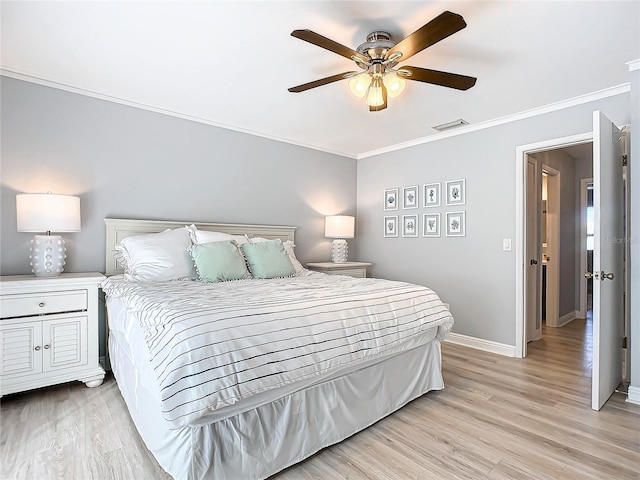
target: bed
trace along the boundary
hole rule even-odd
[[[437,295],[427,287],[372,278],[362,279],[307,271],[294,258],[295,227],[112,219],[106,219],[106,280],[103,285],[108,313],[108,349],[111,368],[131,416],[145,444],[163,468],[176,479],[264,479],[369,426],[427,392],[443,388],[440,345],[453,326],[453,317]],[[122,260],[122,244],[181,231],[189,225],[192,259],[196,261],[196,279],[142,279],[130,275],[132,258]],[[253,277],[206,283],[197,278],[207,279],[207,270],[194,254],[210,247],[222,248],[223,241],[208,242],[219,233],[227,246],[237,246]],[[283,252],[293,268],[292,274],[261,274],[263,265],[252,254],[270,248]],[[145,243],[144,255],[154,255],[154,247]],[[166,271],[161,260],[158,271]]]

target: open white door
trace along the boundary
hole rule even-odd
[[[593,359],[592,382],[592,409],[599,410],[612,394],[622,379],[622,353],[624,285],[623,274],[624,227],[623,223],[624,207],[623,173],[622,166],[622,134],[610,120],[597,110],[593,117],[593,141],[594,228],[593,277]]]

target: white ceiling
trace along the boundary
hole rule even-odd
[[[55,2],[1,1],[1,65],[3,74],[178,115],[225,127],[357,158],[370,152],[438,133],[430,127],[461,118],[475,124],[628,83],[630,74],[626,63],[640,58],[640,1],[501,1],[433,2],[295,1]],[[407,60],[406,64],[478,77],[477,85],[466,92],[410,81],[401,97],[389,100],[389,108],[381,112],[370,113],[363,100],[350,95],[346,80],[296,94],[287,92],[289,87],[354,69],[350,60],[290,36],[293,29],[309,29],[354,49],[374,30],[388,31],[397,42],[447,9],[463,16],[468,27]]]

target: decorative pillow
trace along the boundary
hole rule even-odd
[[[295,275],[295,269],[286,252],[280,239],[269,240],[253,243],[245,243],[240,246],[249,266],[249,269],[254,278],[263,279],[279,277],[287,277]]]
[[[190,250],[197,272],[199,281],[211,283],[234,280],[247,279],[252,277],[246,266],[245,260],[240,251],[236,242],[231,240],[192,245]]]
[[[193,224],[187,227],[193,244],[201,244],[222,241],[234,240],[239,245],[249,242],[245,235],[232,235],[227,233],[202,230],[198,230],[196,226]]]
[[[283,246],[294,268],[296,275],[300,275],[306,271],[305,267],[300,263],[295,255],[294,249],[295,245],[292,240],[288,240],[283,242]],[[252,243],[257,243],[270,241],[271,240],[261,237],[254,237],[249,240]]]
[[[179,228],[158,233],[125,237],[116,248],[116,257],[125,270],[125,276],[126,280],[149,281],[159,281],[189,279],[196,279],[196,273],[189,252],[191,241],[187,228]]]

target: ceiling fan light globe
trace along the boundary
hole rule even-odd
[[[385,103],[383,95],[382,86],[381,82],[377,78],[369,88],[368,94],[367,96],[366,103],[368,106],[375,107],[381,106]]]
[[[353,95],[359,98],[363,98],[366,94],[369,87],[371,83],[371,76],[368,74],[362,74],[352,78],[349,82],[349,88]]]
[[[383,80],[384,85],[387,89],[387,93],[390,98],[394,98],[400,95],[404,90],[406,86],[406,81],[395,73],[388,73],[384,75]]]

